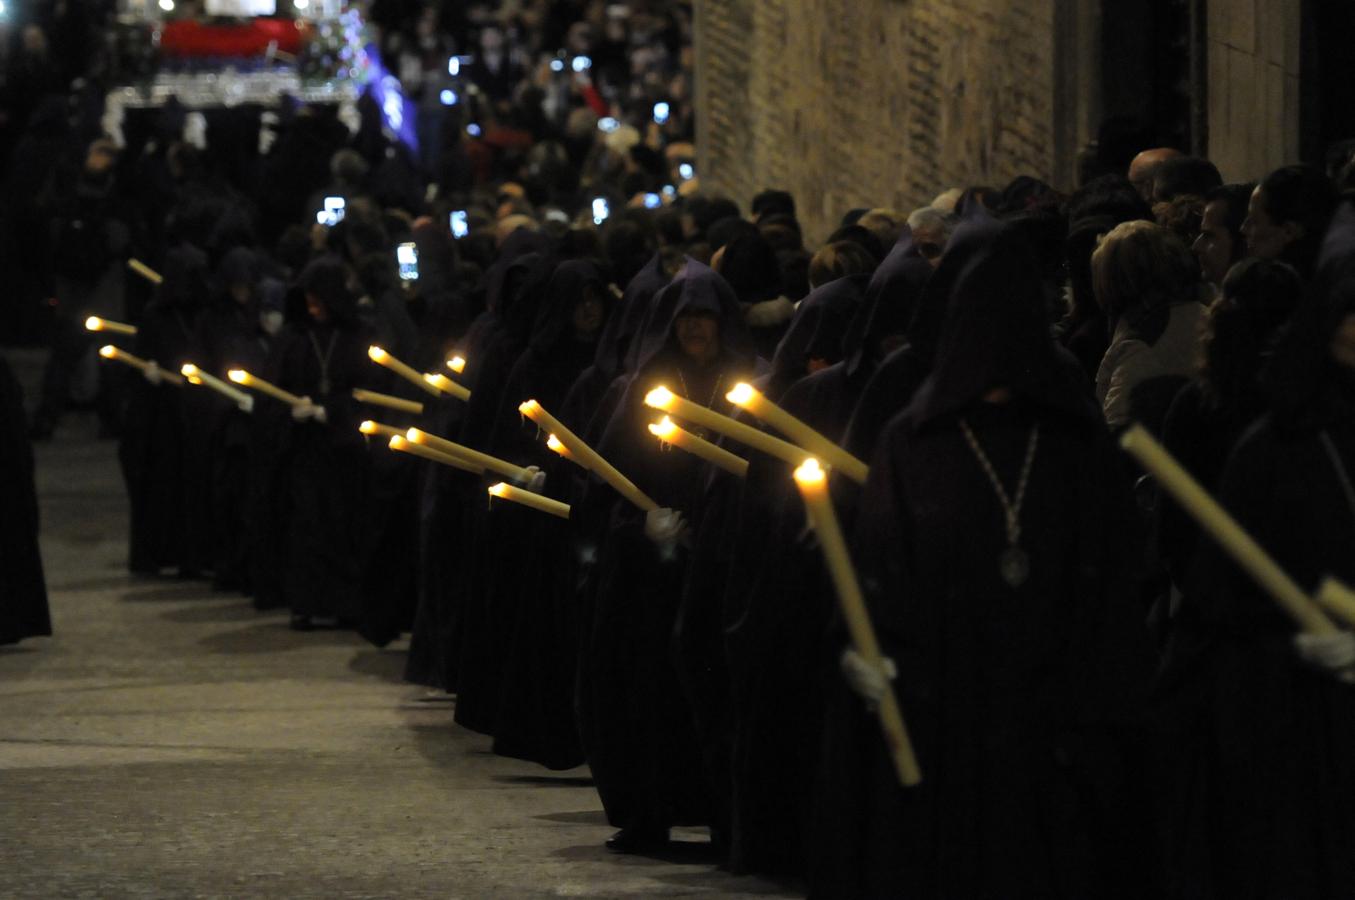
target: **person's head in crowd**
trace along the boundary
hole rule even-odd
[[[1279,331],[1294,311],[1303,293],[1302,279],[1292,267],[1276,261],[1251,258],[1243,260],[1229,270],[1222,283],[1221,293],[1208,309],[1202,340],[1201,378],[1209,398],[1218,405],[1233,403],[1253,395],[1259,387],[1258,377]]]
[[[728,244],[716,251],[710,266],[726,280],[742,304],[755,304],[778,297],[782,289],[780,269],[775,253],[767,242],[754,228],[752,232],[737,236]]]
[[[1169,306],[1185,302],[1196,302],[1199,273],[1197,264],[1189,249],[1180,238],[1168,229],[1153,222],[1136,220],[1118,224],[1104,236],[1092,256],[1092,278],[1096,298],[1111,323],[1137,311]]]
[[[957,205],[964,193],[963,188],[953,187],[943,191],[934,198],[929,205],[931,207],[947,213],[955,213]]]
[[[301,273],[298,279],[298,287],[304,300],[306,314],[310,323],[321,326],[332,325],[339,327],[351,324],[355,313],[355,299],[349,287],[347,273],[342,263],[331,255],[311,261]]]
[[[309,229],[299,224],[294,224],[285,228],[274,246],[273,256],[276,262],[280,264],[288,275],[300,272],[310,257],[312,243]]]
[[[840,223],[840,227],[859,225],[861,219],[869,210],[869,208],[862,207],[849,210],[844,214]]]
[[[685,199],[683,209],[684,233],[690,240],[704,240],[707,236],[707,229],[716,222],[729,217],[740,217],[740,212],[736,203],[726,197],[711,197],[697,194]]]
[[[656,245],[651,231],[633,219],[614,222],[607,228],[604,240],[605,255],[616,284],[625,287],[652,256]]]
[[[343,148],[333,154],[330,160],[330,173],[336,185],[353,190],[359,189],[365,184],[369,171],[369,165],[358,152],[350,148]]]
[[[861,243],[845,240],[827,243],[815,253],[809,263],[808,278],[810,287],[814,289],[835,280],[852,275],[871,273],[879,262]]]
[[[394,246],[383,224],[381,212],[364,204],[347,210],[344,218],[335,231],[342,235],[342,245],[345,258],[351,261],[357,261],[370,254],[382,253]]]
[[[898,240],[907,224],[908,216],[896,210],[885,208],[872,208],[860,217],[856,224],[860,225],[873,233],[883,246],[892,247]]]
[[[201,181],[207,176],[206,162],[201,151],[187,142],[179,141],[170,146],[166,159],[171,176],[178,184],[184,184]]]
[[[755,224],[737,216],[728,216],[710,225],[705,231],[706,239],[713,252],[717,253],[723,248],[739,237],[746,235],[759,234],[759,229]]]
[[[1206,195],[1198,236],[1192,246],[1205,281],[1217,287],[1222,285],[1225,276],[1231,267],[1246,256],[1246,240],[1241,230],[1255,184],[1227,184],[1216,188]]]
[[[653,221],[660,244],[665,247],[678,247],[686,241],[683,224],[683,216],[681,212],[672,208],[667,208],[659,211]]]
[[[996,211],[1004,215],[1012,215],[1044,209],[1056,209],[1061,203],[1064,197],[1047,183],[1030,175],[1018,175],[1000,192],[1000,201]]]
[[[1138,193],[1131,182],[1121,175],[1107,175],[1081,186],[1070,196],[1065,204],[1065,213],[1071,227],[1084,218],[1113,218],[1118,222],[1139,219],[1152,220],[1152,208]]]
[[[1156,203],[1169,202],[1182,195],[1206,196],[1210,192],[1224,183],[1216,166],[1207,159],[1190,156],[1175,156],[1162,161],[1155,170],[1152,192],[1152,201]]]
[[[937,265],[948,241],[957,223],[956,217],[931,207],[922,207],[912,212],[908,217],[907,224],[911,231],[914,245],[920,255],[935,267]]]
[[[246,247],[241,246],[230,249],[223,257],[218,267],[218,282],[225,298],[231,303],[242,308],[251,306],[257,300],[256,291],[260,276],[259,260],[255,253]]]
[[[808,278],[809,265],[812,258],[810,254],[800,246],[790,248],[774,248],[781,274],[782,294],[794,303],[804,298],[811,289]]]
[[[756,195],[751,202],[751,213],[753,221],[760,225],[763,224],[763,219],[770,216],[787,216],[794,220],[796,213],[796,209],[793,196],[787,191],[775,189],[766,189]]]
[[[1310,276],[1320,245],[1337,202],[1336,186],[1320,171],[1308,166],[1293,165],[1280,168],[1266,176],[1254,190],[1249,201],[1247,215],[1241,230],[1246,239],[1249,255],[1261,258],[1276,259],[1289,263],[1305,278]]]
[[[804,249],[802,232],[798,222],[790,217],[782,215],[775,215],[764,218],[757,226],[759,231],[772,247],[779,252],[799,252]]]
[[[118,146],[110,139],[102,137],[94,139],[87,147],[82,169],[82,179],[87,183],[105,183],[112,179],[119,156]]]
[[[1205,204],[1203,197],[1195,194],[1181,194],[1169,201],[1160,201],[1153,206],[1154,220],[1171,230],[1184,240],[1188,246],[1192,246],[1199,236]]]
[[[884,258],[889,248],[883,246],[872,232],[856,224],[841,226],[830,235],[826,244],[831,244],[846,241],[856,244],[866,251],[876,264]]]
[[[512,216],[520,216],[535,217],[536,211],[526,197],[501,195],[501,199],[495,210],[495,220],[502,220]]]
[[[535,231],[537,225],[536,221],[528,216],[519,214],[514,214],[499,220],[494,226],[493,232],[496,246],[501,247],[510,235],[516,231],[523,228]]]
[[[1135,189],[1145,201],[1152,202],[1156,176],[1159,169],[1165,161],[1182,155],[1180,151],[1170,147],[1157,147],[1140,151],[1133,158],[1129,164],[1126,174]]]

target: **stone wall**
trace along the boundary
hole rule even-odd
[[[794,192],[809,239],[822,239],[849,208],[885,204],[908,212],[947,187],[981,183],[1001,185],[1016,174],[1030,173],[1064,186],[1072,179],[1071,154],[1086,136],[1087,122],[1078,121],[1077,84],[1070,74],[1086,44],[1076,39],[1076,0],[696,0],[696,31],[699,169],[704,188],[729,195],[745,206],[758,189],[777,186]]]
[[[1209,98],[1208,111],[1208,154],[1228,181],[1256,180],[1278,166],[1298,161],[1300,130],[1300,0],[1209,0],[1207,21]]]

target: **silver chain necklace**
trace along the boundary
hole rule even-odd
[[[1021,533],[1020,516],[1032,466],[1038,444],[1039,430],[1038,423],[1032,427],[1014,498],[1010,498],[1003,486],[990,460],[984,452],[971,428],[965,419],[961,418],[959,424],[965,439],[995,491],[1004,513],[1007,547],[999,557],[999,572],[1003,580],[1011,587],[1015,588],[1025,583],[1029,576],[1030,567],[1028,554],[1019,546]]]
[[[713,391],[706,404],[706,408],[713,409],[718,394],[723,381],[723,374],[718,374]],[[682,395],[687,399],[695,402],[696,398],[692,397],[684,376],[679,367],[677,373],[681,383]],[[703,438],[709,438],[708,432],[702,428],[696,427],[691,429],[693,434]]]
[[[320,365],[321,375],[319,386],[319,392],[322,397],[330,393],[329,367],[330,361],[334,350],[337,338],[337,331],[331,334],[327,348],[322,355],[318,341],[313,332],[308,330],[307,333],[317,359]]]

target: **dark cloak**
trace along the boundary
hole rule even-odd
[[[490,599],[491,635],[500,640],[498,659],[501,670],[493,750],[499,754],[533,761],[554,769],[572,768],[584,762],[573,709],[577,660],[577,545],[572,522],[497,503],[488,518],[502,537],[488,545],[502,560]],[[495,455],[540,466],[547,474],[546,495],[572,503],[576,466],[548,450],[530,422],[523,422],[516,406],[525,399],[535,399],[549,410],[562,409],[565,390],[595,357],[597,339],[582,342],[573,334],[570,317],[587,290],[607,304],[611,297],[603,268],[592,261],[568,261],[557,267],[528,350],[520,357],[508,379],[501,411],[489,446]],[[520,547],[537,547],[542,559],[531,567],[511,564]],[[561,421],[572,430],[582,430],[586,423],[568,417]]]
[[[1169,883],[1174,897],[1322,898],[1348,896],[1355,890],[1355,803],[1355,691],[1324,673],[1301,664],[1292,647],[1294,624],[1211,541],[1202,541],[1175,625],[1158,696],[1171,747],[1178,748],[1166,795],[1172,799],[1167,834]],[[1278,348],[1268,376],[1273,389],[1272,411],[1245,434],[1224,465],[1218,499],[1304,591],[1311,593],[1326,576],[1355,584],[1355,506],[1348,498],[1340,472],[1355,473],[1355,378],[1331,359],[1327,347],[1340,320],[1355,311],[1355,284],[1343,271],[1351,262],[1350,230],[1341,239],[1331,232],[1319,263],[1315,291],[1302,306]]]
[[[185,388],[165,381],[157,386],[137,377],[129,389],[127,417],[119,449],[130,505],[129,566],[134,573],[155,574],[162,568],[176,566],[187,576],[210,568],[210,524],[205,415],[213,403],[203,390],[189,393]],[[208,296],[207,261],[203,252],[184,244],[167,253],[156,300],[144,312],[134,343],[134,355],[157,362],[162,371],[177,374],[183,364],[203,358],[197,322]]]
[[[1078,378],[1056,352],[1047,328],[1039,280],[1020,244],[1000,230],[969,258],[953,285],[934,370],[907,409],[885,427],[855,523],[858,570],[884,650],[899,666],[895,688],[924,776],[920,786],[900,788],[875,720],[836,677],[830,684],[814,897],[1152,897],[1154,862],[1138,857],[1152,832],[1142,811],[1136,729],[1152,666],[1150,645],[1134,595],[1134,511],[1115,451]],[[1007,545],[998,498],[957,425],[966,419],[1008,491],[1015,484],[1033,424],[1041,433],[1021,514],[1021,545],[1031,559],[1029,580],[1014,589],[999,577],[998,557]],[[1011,402],[990,405],[981,398],[997,386],[1011,389]]]
[[[695,727],[691,657],[684,654],[686,681],[674,647],[683,591],[688,549],[680,544],[669,559],[644,536],[644,513],[619,498],[612,504],[609,526],[599,552],[597,585],[590,617],[591,628],[581,660],[578,703],[587,756],[610,823],[622,828],[663,828],[683,824],[704,824],[710,820],[711,789]],[[691,455],[663,450],[645,429],[660,416],[644,405],[643,396],[659,382],[703,405],[729,410],[721,396],[735,383],[752,375],[755,353],[731,288],[709,268],[690,260],[679,277],[656,297],[653,321],[664,323],[644,335],[639,364],[599,442],[598,451],[659,505],[682,510],[694,534],[701,530],[707,466]],[[719,317],[721,355],[704,369],[691,363],[676,344],[673,328],[678,315],[703,311]]]
[[[6,512],[0,519],[0,626],[0,645],[13,643],[28,637],[52,634],[42,562],[38,543],[39,511],[34,481],[34,463],[20,387],[5,360],[0,359],[0,503]]]
[[[360,323],[342,264],[330,256],[311,262],[298,278],[297,294],[313,293],[324,301],[331,319],[323,324],[304,318],[291,324],[279,338],[271,365],[281,388],[308,398],[326,410],[326,422],[294,422],[286,406],[261,396],[256,401],[256,415],[262,410],[275,422],[281,449],[282,486],[287,500],[282,568],[284,596],[294,615],[332,618],[353,624],[360,619],[363,606],[363,516],[369,488],[369,466],[365,440],[357,428],[366,412],[352,397],[353,388],[384,388],[373,381],[378,368],[367,358],[370,336]]]

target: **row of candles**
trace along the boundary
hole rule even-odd
[[[793,476],[824,556],[853,644],[869,665],[882,666],[881,651],[828,490],[828,475],[834,471],[861,485],[867,480],[868,466],[820,433],[769,400],[751,384],[738,383],[725,399],[782,434],[779,438],[657,386],[644,397],[645,404],[667,415],[647,428],[661,443],[682,449],[740,478],[747,474],[747,460],[677,425],[673,418],[701,427],[795,466]],[[1142,426],[1134,425],[1122,435],[1121,444],[1306,633],[1331,634],[1338,630],[1327,612],[1355,626],[1355,592],[1334,579],[1327,579],[1313,597],[1307,595],[1208,493]],[[387,438],[390,449],[476,474],[492,472],[524,485],[532,477],[529,469],[415,428],[402,429],[369,420],[360,424],[362,434]],[[597,475],[629,502],[647,513],[659,505],[537,402],[531,398],[520,404],[519,412],[538,426],[550,450]],[[916,785],[922,777],[895,695],[888,689],[876,709],[901,784]],[[373,345],[368,357],[432,395],[468,400],[471,392],[445,375],[420,372]],[[488,487],[488,495],[563,518],[569,518],[570,505],[502,481]],[[243,370],[230,369],[229,380],[295,406],[310,402]],[[242,405],[244,393],[191,364],[185,364],[177,381],[203,385]],[[355,400],[420,415],[423,404],[375,392],[354,390]],[[109,344],[100,354],[147,371],[153,364]],[[90,330],[134,334],[134,327],[93,317],[86,323]],[[458,375],[465,369],[464,357],[448,359],[447,367]]]

